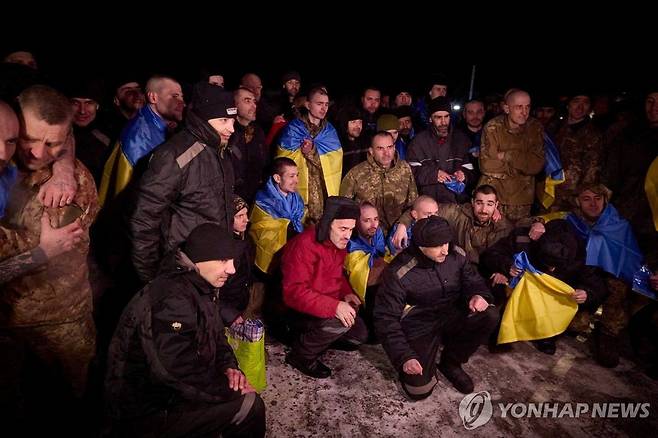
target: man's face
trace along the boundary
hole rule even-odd
[[[224,86],[225,81],[223,76],[221,75],[210,75],[208,78],[208,83],[214,85],[218,86],[223,88]]]
[[[555,107],[538,107],[535,112],[538,120],[545,126],[552,120],[556,113]]]
[[[356,224],[356,220],[352,219],[336,219],[331,222],[330,229],[330,239],[333,244],[339,249],[344,249],[346,248],[350,238],[353,230]]]
[[[232,275],[236,272],[233,259],[229,259],[227,260],[214,260],[195,263],[199,271],[200,276],[213,286],[213,287],[218,288],[225,284],[230,275]]]
[[[237,113],[239,118],[244,122],[250,123],[256,120],[256,108],[257,108],[255,95],[251,91],[243,89],[239,89],[236,96],[235,101],[237,108]]]
[[[429,93],[430,99],[433,99],[440,96],[446,96],[447,94],[447,85],[435,84],[434,84],[430,90]]]
[[[169,121],[180,122],[183,118],[183,111],[185,104],[181,87],[177,82],[170,80],[164,79],[159,93],[155,93],[155,109],[165,120]]]
[[[411,209],[411,215],[415,221],[429,217],[438,215],[438,204],[434,201],[429,200],[421,202],[416,209]]]
[[[480,223],[486,223],[490,221],[496,208],[498,207],[498,202],[495,194],[491,194],[477,193],[475,197],[472,201],[473,210],[475,215],[477,219]]]
[[[368,113],[373,114],[379,109],[380,105],[381,98],[381,94],[379,90],[367,89],[362,97],[362,105],[363,109],[367,111]]]
[[[288,95],[293,97],[297,95],[299,92],[301,84],[297,79],[291,79],[287,81],[286,81],[283,86],[285,89]]]
[[[410,116],[399,117],[399,133],[405,136],[409,135],[413,127],[412,120]]]
[[[249,221],[248,213],[248,209],[245,207],[238,212],[234,216],[233,228],[234,232],[241,233],[245,232],[247,228],[247,225]]]
[[[145,96],[138,82],[130,82],[123,85],[118,88],[115,96],[114,103],[122,109],[128,112],[133,112],[142,108],[145,103]]]
[[[568,104],[568,114],[569,120],[574,122],[578,122],[584,119],[589,114],[591,109],[591,104],[589,96],[576,96],[570,100]]]
[[[410,106],[412,103],[412,97],[410,93],[405,91],[401,92],[395,96],[395,101],[394,99],[395,105],[396,107],[408,105],[406,106]]]
[[[16,150],[19,133],[19,123],[15,113],[3,104],[0,104],[0,174],[2,174],[8,165]]]
[[[91,99],[85,98],[72,98],[71,100],[74,112],[73,122],[76,126],[85,127],[95,120],[97,114],[98,106],[97,102]]]
[[[437,263],[443,263],[446,259],[449,249],[449,243],[444,244],[436,247],[420,247],[421,252],[428,258],[432,260]]]
[[[299,175],[297,166],[285,166],[284,169],[283,174],[281,175],[276,174],[273,176],[275,181],[279,187],[279,190],[286,194],[296,192],[298,187],[299,179]]]
[[[356,138],[360,136],[362,131],[363,125],[363,121],[360,119],[355,119],[357,120],[352,120],[348,121],[347,128],[347,132],[349,137]]]
[[[17,64],[21,64],[29,67],[36,70],[37,68],[37,64],[35,59],[32,53],[24,51],[19,51],[10,54],[5,58],[5,62],[10,63]]]
[[[479,130],[482,126],[485,113],[484,107],[483,103],[479,102],[470,102],[465,106],[464,111],[464,118],[466,123],[468,127],[474,130]]]
[[[527,93],[517,92],[508,97],[508,101],[504,106],[505,113],[507,114],[510,121],[514,124],[518,126],[524,125],[527,121],[529,116],[531,102],[530,97]]]
[[[208,120],[208,123],[213,127],[220,137],[220,145],[225,146],[228,142],[229,138],[234,131],[234,125],[235,119],[231,118],[217,118]]]
[[[586,190],[579,194],[578,199],[580,206],[581,210],[586,218],[593,221],[597,220],[603,211],[605,204],[605,200],[603,195],[597,194],[590,190]]]
[[[431,115],[431,121],[433,125],[436,129],[439,136],[442,137],[447,137],[449,132],[450,117],[450,113],[446,111],[437,111]]]
[[[360,236],[367,239],[371,239],[375,236],[377,229],[379,225],[379,220],[378,213],[377,209],[370,206],[365,206],[360,208],[360,216],[358,224],[358,232]]]
[[[658,92],[654,92],[647,95],[645,102],[645,112],[650,125],[654,126],[658,125]]]
[[[315,93],[311,99],[307,103],[307,108],[311,116],[319,120],[323,120],[326,116],[329,106],[329,97],[325,94],[319,93]]]
[[[257,101],[260,100],[261,94],[263,87],[261,79],[255,74],[250,74],[244,78],[242,85],[250,90],[254,95]]]
[[[390,168],[392,164],[395,154],[395,146],[392,138],[387,135],[376,135],[372,140],[370,151],[376,163],[385,168]]]
[[[60,158],[66,152],[64,147],[70,131],[70,123],[66,123],[55,125],[51,125],[40,119],[31,109],[26,109],[23,113],[17,155],[21,163],[30,170],[38,170],[46,167]]]

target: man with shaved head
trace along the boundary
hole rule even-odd
[[[479,161],[482,175],[478,185],[491,185],[497,192],[501,210],[512,223],[529,216],[535,193],[535,176],[543,170],[545,159],[544,152],[543,127],[539,121],[529,117],[531,100],[528,93],[519,89],[511,89],[505,94],[504,114],[495,117],[485,125],[482,137]]]

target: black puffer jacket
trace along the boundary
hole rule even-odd
[[[434,310],[438,319],[443,310],[452,310],[455,305],[466,310],[468,302],[473,295],[480,295],[491,303],[493,299],[486,284],[465,256],[452,249],[443,263],[437,263],[425,257],[419,249],[413,244],[394,259],[384,272],[384,279],[375,298],[374,315],[375,329],[392,364],[399,370],[408,359],[420,359],[407,340],[408,334],[403,331],[400,321],[406,304]],[[421,336],[433,327],[430,321],[423,325],[414,328],[411,336]]]
[[[239,369],[231,348],[227,343],[217,304],[219,292],[208,283],[195,271],[192,263],[182,252],[176,252],[167,257],[159,276],[134,297],[124,311],[109,348],[108,371],[106,378],[106,398],[111,416],[116,419],[127,419],[163,411],[182,400],[193,401],[220,402],[240,397],[240,392],[230,390],[224,371],[228,368]]]
[[[205,121],[189,111],[184,129],[165,143],[157,147],[136,192],[134,207],[129,215],[129,226],[133,245],[132,260],[140,279],[146,283],[154,277],[163,254],[172,250],[185,240],[195,227],[206,222],[218,223],[232,233],[233,211],[233,193],[234,175],[230,157],[227,150],[220,150],[218,133]]]

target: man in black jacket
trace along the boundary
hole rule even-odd
[[[209,222],[216,223],[228,231],[232,231],[233,213],[233,189],[234,177],[230,154],[227,150],[228,141],[234,130],[233,125],[237,110],[234,104],[233,94],[213,85],[206,84],[195,97],[193,108],[187,115],[184,129],[156,149],[136,192],[133,213],[128,217],[133,247],[132,256],[133,263],[142,282],[146,283],[154,277],[163,254],[175,248],[186,239],[192,229],[200,223]]]
[[[226,337],[216,301],[221,293],[219,289],[235,271],[234,262],[244,250],[244,244],[233,239],[228,232],[216,224],[206,223],[195,228],[180,249],[168,257],[158,277],[134,297],[123,313],[110,347],[106,383],[106,397],[113,430],[116,436],[165,436],[170,437],[205,436],[263,436],[265,431],[265,406],[240,370]]]
[[[453,239],[453,233],[446,219],[432,216],[419,220],[415,225],[411,245],[395,258],[385,271],[383,282],[375,299],[374,314],[375,329],[392,364],[398,370],[403,389],[410,398],[417,400],[428,397],[437,383],[435,359],[439,348],[439,337],[443,338],[445,345],[438,368],[457,390],[463,393],[471,393],[474,388],[472,380],[461,367],[477,349],[481,342],[487,338],[497,323],[498,313],[488,304],[493,299],[484,281],[466,258],[464,251],[457,247],[449,248]]]

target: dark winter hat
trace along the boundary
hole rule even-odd
[[[300,82],[301,82],[301,78],[300,74],[296,71],[287,71],[282,77],[282,82],[284,85],[287,81],[295,79]]]
[[[377,131],[399,130],[399,122],[398,117],[392,114],[382,114],[377,120]]]
[[[209,120],[219,118],[235,118],[237,114],[237,109],[235,105],[234,97],[232,92],[224,91],[223,88],[207,83],[199,83],[195,90],[195,95],[193,96],[192,107],[194,112],[204,120]]]
[[[234,215],[238,213],[243,209],[246,208],[248,209],[249,207],[245,200],[239,196],[238,195],[234,195]]]
[[[326,199],[324,207],[324,212],[319,224],[316,237],[318,242],[322,242],[329,237],[329,231],[332,221],[338,219],[351,219],[358,220],[360,213],[359,205],[351,199],[340,196],[331,196]]]
[[[104,95],[102,83],[98,80],[81,79],[83,80],[76,80],[67,86],[67,96],[71,98],[90,99],[94,100],[97,103],[101,103]]]
[[[574,233],[564,232],[563,228],[546,226],[546,231],[538,241],[538,248],[537,255],[541,264],[550,267],[564,267],[574,262],[577,256],[578,248],[578,238]]]
[[[451,106],[449,100],[444,96],[440,96],[431,100],[428,105],[428,111],[429,115],[431,115],[438,111],[442,111],[451,112]]]
[[[584,96],[591,100],[592,96],[591,92],[585,89],[574,89],[570,94],[567,103],[574,99],[576,97],[580,96]]]
[[[237,259],[242,253],[245,247],[243,242],[234,239],[232,235],[225,228],[213,223],[206,223],[196,227],[190,234],[181,247],[182,252],[186,254],[192,262],[197,263],[207,261],[213,261],[233,259]]]
[[[413,111],[410,105],[404,105],[403,106],[397,107],[395,110],[395,114],[397,115],[398,119],[405,117],[413,117]]]
[[[414,226],[412,236],[413,243],[419,247],[435,247],[440,246],[453,240],[453,232],[448,222],[444,219],[437,216],[432,216],[419,220]]]

